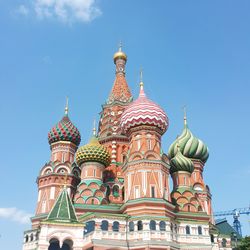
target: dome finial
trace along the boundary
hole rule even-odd
[[[141,66],[140,71],[140,89],[143,89],[144,85],[143,80],[143,70]]]
[[[184,126],[188,125],[187,124],[187,116],[186,105],[183,106],[184,118]]]
[[[96,136],[96,120],[94,118],[93,125],[93,136]]]
[[[119,46],[119,52],[123,51],[122,50],[122,45],[123,47],[122,42],[120,39]]]
[[[65,111],[65,115],[68,115],[68,97],[66,97],[66,102]]]

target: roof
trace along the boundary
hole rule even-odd
[[[225,218],[223,219],[216,220],[216,227],[219,231],[219,234],[232,237],[232,234],[236,234],[237,238],[240,239],[241,239],[241,237],[235,229],[229,224]]]
[[[64,187],[57,199],[47,218],[47,222],[48,220],[50,221],[63,222],[63,223],[67,222],[72,223],[78,222],[75,211],[74,207],[70,198],[67,191],[66,187]]]

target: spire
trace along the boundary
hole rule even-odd
[[[187,118],[186,105],[183,107],[184,117],[184,125],[186,128],[187,124]]]
[[[76,215],[74,207],[70,198],[67,191],[66,187],[64,186],[49,214],[46,220],[53,221],[66,223],[64,222],[75,223],[78,221]]]
[[[96,136],[96,120],[94,118],[93,127],[93,136],[97,137]]]
[[[118,50],[114,55],[114,62],[116,66],[116,76],[111,92],[107,101],[108,105],[116,101],[124,103],[127,103],[131,101],[132,97],[130,90],[126,81],[125,74],[125,67],[127,59],[127,58],[126,54],[122,51],[122,45],[120,42]]]
[[[140,72],[140,90],[139,97],[146,97],[146,95],[144,91],[144,87],[143,76],[143,71],[141,67]]]
[[[66,101],[65,112],[65,116],[69,115],[68,114],[68,97],[66,97]]]

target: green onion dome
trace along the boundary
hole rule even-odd
[[[106,166],[108,166],[109,165],[111,161],[110,159],[110,155],[106,148],[99,143],[98,138],[94,135],[93,135],[89,143],[85,145],[80,147],[77,151],[76,156],[76,161],[79,167],[82,163],[87,162],[98,162],[103,164]]]
[[[79,131],[70,120],[67,113],[65,113],[64,117],[50,130],[48,134],[48,138],[49,144],[60,141],[68,141],[73,143],[77,146],[79,145],[81,140],[81,136]]]
[[[199,139],[195,137],[189,129],[185,117],[184,122],[184,128],[181,135],[172,143],[169,149],[168,155],[171,160],[177,153],[177,144],[179,143],[181,153],[188,158],[200,160],[204,163],[206,162],[209,156],[209,154],[208,147]]]
[[[179,146],[177,146],[177,152],[175,156],[170,160],[170,172],[171,174],[175,172],[181,171],[185,171],[191,173],[193,172],[194,168],[194,166],[191,160],[183,155],[180,150]]]

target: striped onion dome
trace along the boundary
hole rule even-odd
[[[195,137],[189,129],[187,124],[186,117],[184,119],[184,128],[181,135],[178,138],[178,139],[173,142],[170,147],[168,153],[168,155],[170,159],[174,157],[177,153],[177,146],[179,142],[179,144],[181,153],[188,158],[200,160],[204,163],[206,162],[209,156],[209,154],[208,147],[199,139]]]
[[[194,168],[194,166],[191,160],[183,155],[180,150],[178,145],[177,147],[177,152],[175,156],[170,160],[170,172],[171,174],[175,172],[181,171],[185,171],[191,173],[193,172]]]
[[[60,141],[68,141],[73,143],[77,146],[79,145],[81,140],[81,136],[79,131],[70,120],[66,111],[65,114],[63,118],[50,130],[48,134],[48,138],[49,144]]]
[[[141,81],[140,86],[140,93],[138,99],[134,101],[127,107],[122,115],[121,120],[121,126],[124,132],[126,133],[133,127],[135,127],[141,125],[148,125],[155,126],[159,128],[163,134],[165,133],[167,129],[169,124],[167,115],[166,114],[161,107],[152,101],[148,99],[144,91],[143,87],[143,83]]]
[[[79,167],[82,163],[87,162],[97,162],[101,163],[106,166],[109,166],[111,161],[110,159],[110,155],[106,148],[99,143],[98,139],[95,134],[94,134],[90,140],[90,142],[89,143],[85,145],[80,147],[77,151],[76,156],[76,161]]]

